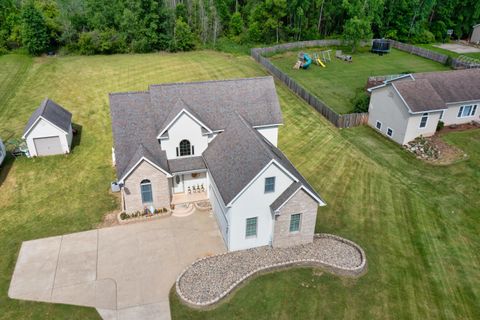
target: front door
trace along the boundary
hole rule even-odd
[[[173,193],[184,193],[184,182],[183,175],[175,175],[173,178]]]

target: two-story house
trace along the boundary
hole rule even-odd
[[[406,144],[419,136],[431,136],[435,134],[439,120],[446,125],[457,125],[480,120],[480,91],[480,69],[463,70],[408,74],[401,77],[386,81],[381,85],[369,89],[371,96],[369,108],[369,125],[399,144]]]
[[[157,208],[169,207],[174,197],[181,195],[187,202],[192,192],[201,186],[210,202],[220,230],[228,250],[238,250],[267,245],[286,246],[312,242],[318,206],[324,206],[325,202],[321,198],[277,147],[278,128],[283,122],[279,103],[272,77],[259,78],[153,85],[145,92],[110,93],[110,102],[114,142],[113,157],[121,190],[123,211],[130,212],[152,207]]]

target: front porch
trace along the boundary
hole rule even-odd
[[[171,203],[174,205],[182,204],[187,203],[197,202],[209,200],[208,195],[206,191],[199,191],[201,192],[189,193],[176,193],[172,195],[172,199]]]

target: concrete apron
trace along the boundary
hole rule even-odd
[[[69,304],[96,308],[103,319],[111,320],[142,319],[170,319],[169,292],[180,272],[191,263],[197,259],[208,255],[220,253],[226,250],[215,220],[211,214],[197,212],[190,216],[183,218],[170,217],[162,219],[29,241],[23,242],[8,293],[10,298],[55,303]]]

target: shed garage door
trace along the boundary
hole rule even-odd
[[[58,154],[62,154],[64,153],[61,145],[60,138],[57,136],[53,137],[39,138],[34,138],[34,142],[38,157],[39,156],[45,156]]]

